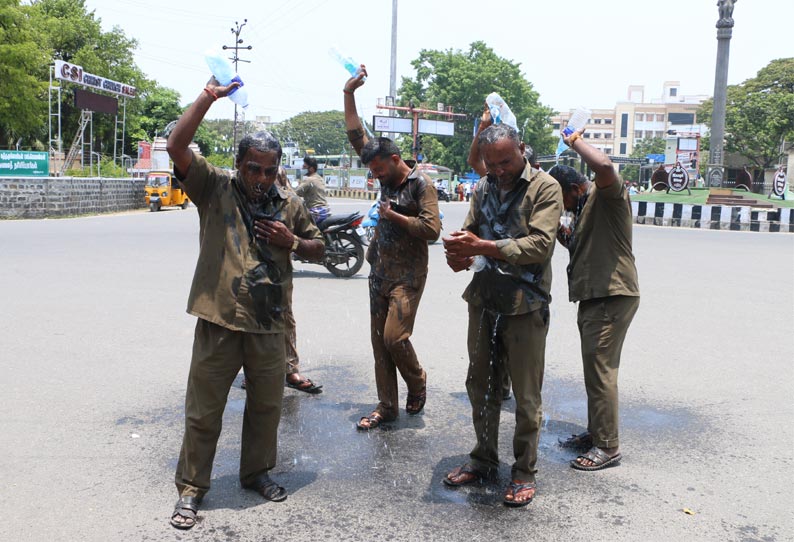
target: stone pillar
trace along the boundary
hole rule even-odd
[[[710,138],[710,148],[707,181],[709,187],[721,187],[724,179],[724,167],[723,144],[725,129],[726,101],[730,43],[734,21],[732,17],[733,7],[735,0],[718,0],[719,19],[716,25],[718,45],[713,102],[713,108]]]

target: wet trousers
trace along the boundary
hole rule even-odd
[[[603,448],[619,447],[618,420],[619,415],[618,400],[618,376],[622,347],[630,324],[639,306],[639,297],[625,296],[611,296],[581,301],[578,308],[578,325],[580,333],[584,376],[588,405],[588,430],[593,438],[594,445]]]
[[[498,439],[502,397],[503,373],[507,372],[510,377],[516,404],[515,413],[516,421],[513,442],[514,462],[511,471],[512,478],[524,481],[535,481],[539,435],[542,419],[542,404],[541,393],[545,360],[545,346],[549,320],[548,306],[520,316],[503,315],[469,304],[468,349],[470,361],[466,383],[468,395],[472,408],[472,416],[477,442],[470,455],[472,465],[485,473],[498,469]]]
[[[292,298],[293,296],[293,284],[291,281],[286,292],[286,308],[284,312],[285,332],[284,331],[285,344],[286,366],[286,374],[289,375],[299,373],[299,359],[296,347],[297,336],[296,335],[296,323],[293,312]]]
[[[397,417],[399,412],[397,370],[405,382],[410,394],[419,394],[426,386],[426,374],[419,362],[415,351],[410,341],[417,312],[425,284],[425,276],[407,282],[393,282],[371,275],[369,279],[371,326],[371,339],[375,364],[375,376],[379,402],[376,409],[387,421]]]
[[[201,498],[209,490],[212,467],[222,423],[222,417],[231,386],[242,365],[245,372],[246,384],[246,400],[243,419],[239,476],[243,486],[248,485],[275,466],[277,450],[277,431],[280,419],[285,374],[284,347],[284,334],[255,334],[230,330],[198,318],[195,333],[192,358],[185,400],[185,432],[175,475],[175,482],[180,496],[193,496]]]

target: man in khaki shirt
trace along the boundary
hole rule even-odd
[[[562,199],[559,185],[546,173],[533,169],[524,157],[525,147],[512,127],[501,124],[487,127],[478,136],[479,151],[488,174],[480,180],[473,191],[469,213],[461,230],[444,239],[448,265],[456,272],[469,268],[478,260],[483,267],[475,273],[463,296],[469,306],[468,346],[469,366],[466,384],[477,442],[468,463],[451,471],[443,480],[447,485],[458,486],[478,482],[498,471],[498,439],[504,372],[510,376],[516,404],[516,421],[513,445],[515,461],[511,470],[511,481],[505,491],[503,502],[509,506],[525,506],[534,498],[538,443],[542,414],[541,391],[545,360],[545,344],[548,328],[551,279],[551,261],[562,208]]]
[[[185,431],[175,476],[179,497],[170,520],[175,528],[189,529],[195,526],[199,504],[210,487],[212,466],[228,392],[241,366],[244,370],[247,383],[239,474],[242,487],[256,491],[269,501],[283,501],[288,494],[267,475],[276,462],[277,435],[285,375],[284,318],[292,278],[291,251],[312,260],[322,257],[323,245],[320,233],[299,198],[290,195],[274,186],[282,151],[279,142],[268,132],[242,138],[236,159],[238,170],[235,176],[213,166],[187,148],[212,102],[236,89],[237,83],[221,87],[213,77],[199,96],[183,114],[168,139],[167,150],[174,163],[175,174],[198,209],[200,250],[188,302],[188,312],[198,317],[185,402]]]
[[[582,139],[580,130],[564,138],[564,142],[581,156],[595,174],[593,183],[568,166],[556,166],[549,172],[561,185],[566,210],[574,212],[574,220],[570,228],[561,228],[558,238],[570,251],[568,275],[570,301],[579,303],[578,315],[584,376],[588,402],[588,431],[560,442],[563,447],[584,452],[570,463],[574,469],[593,472],[619,463],[621,457],[618,434],[618,376],[622,347],[630,324],[639,306],[639,287],[632,246],[632,211],[628,193],[609,158]]]
[[[317,173],[318,167],[317,160],[309,155],[303,158],[303,175],[298,187],[295,189],[295,193],[304,200],[304,204],[309,210],[318,225],[330,215],[330,208],[327,201],[325,183],[324,179]]]
[[[417,169],[414,163],[403,160],[396,145],[387,138],[367,139],[357,113],[354,95],[355,90],[363,84],[366,73],[364,68],[361,74],[348,80],[343,88],[345,118],[348,137],[354,149],[381,184],[380,220],[367,252],[367,259],[371,267],[369,281],[371,324],[371,339],[375,361],[375,377],[379,401],[377,407],[367,416],[362,417],[356,425],[359,430],[371,430],[384,423],[396,420],[399,412],[397,370],[405,381],[408,390],[405,411],[414,416],[423,410],[426,400],[426,376],[410,340],[428,269],[428,242],[438,239],[441,227],[436,191],[431,180]]]

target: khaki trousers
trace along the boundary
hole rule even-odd
[[[370,276],[369,282],[371,323],[371,336],[375,365],[375,376],[379,402],[376,409],[387,421],[396,418],[399,414],[397,369],[408,387],[408,393],[419,394],[426,386],[426,375],[418,360],[416,353],[410,341],[419,303],[423,292],[426,277],[417,278],[410,283],[397,283]]]
[[[578,325],[580,333],[584,377],[588,403],[588,430],[593,438],[594,445],[603,448],[619,447],[619,433],[618,376],[622,347],[629,327],[639,305],[639,297],[625,296],[609,296],[579,302],[578,313]]]
[[[292,298],[293,296],[293,284],[291,281],[286,293],[287,303],[284,313],[285,331],[284,336],[285,340],[286,372],[287,375],[299,373],[299,358],[296,347],[296,323],[293,312]]]
[[[472,465],[483,471],[492,471],[498,468],[498,437],[502,398],[502,385],[505,371],[511,379],[516,405],[515,413],[516,421],[513,443],[514,462],[511,471],[512,478],[527,481],[535,480],[539,435],[542,419],[542,403],[541,394],[545,361],[545,345],[549,322],[548,306],[526,314],[509,316],[496,313],[469,304],[468,349],[470,359],[466,385],[472,409],[472,416],[477,442],[470,455]]]
[[[231,386],[242,365],[245,371],[246,385],[246,401],[243,420],[239,477],[243,485],[251,484],[258,476],[275,467],[277,450],[277,430],[280,419],[284,380],[284,334],[257,334],[232,331],[199,318],[196,328],[185,402],[185,431],[174,481],[181,496],[193,496],[201,498],[209,490],[212,467],[222,423],[222,417]]]

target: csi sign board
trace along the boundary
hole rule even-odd
[[[49,152],[29,151],[4,150],[0,152],[0,177],[28,177],[49,176]]]
[[[118,82],[96,75],[84,71],[81,66],[65,62],[61,60],[55,60],[55,77],[61,80],[73,83],[127,97],[136,97],[136,88],[132,86]]]
[[[373,123],[374,131],[398,133],[413,133],[412,120],[403,118],[382,116],[373,116]]]

